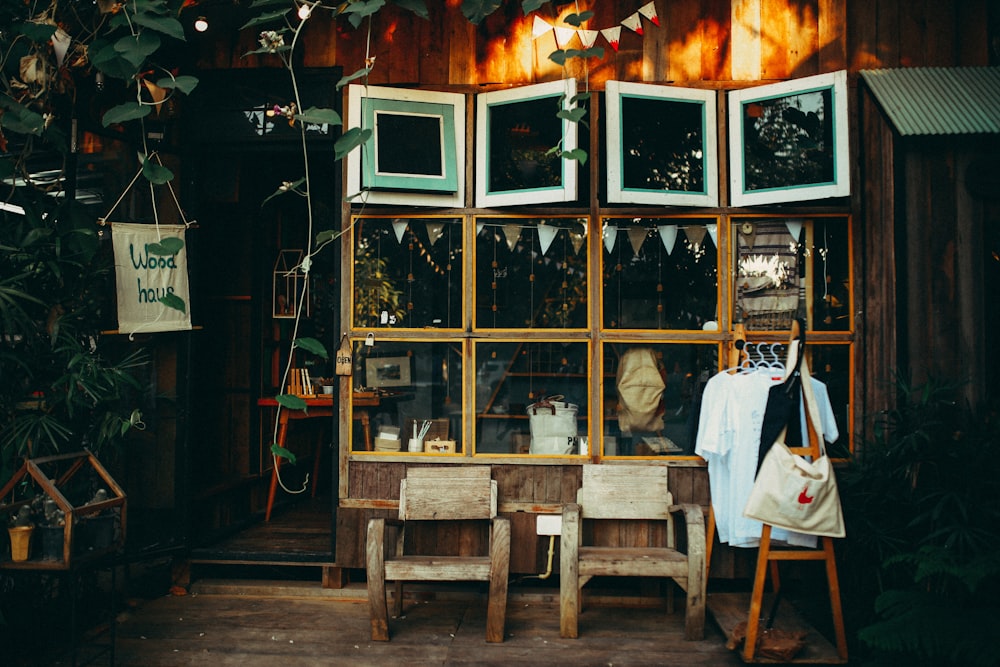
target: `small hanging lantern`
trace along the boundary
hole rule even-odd
[[[294,318],[296,314],[296,306],[300,301],[305,288],[306,274],[302,271],[303,250],[281,249],[274,265],[273,276],[273,293],[272,318]],[[305,310],[305,315],[309,315],[309,305],[307,300],[304,304]]]

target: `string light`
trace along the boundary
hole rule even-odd
[[[311,5],[307,4],[303,4],[299,6],[297,14],[300,19],[304,20],[308,19],[311,14],[312,9]]]
[[[206,17],[200,16],[195,19],[193,27],[196,31],[202,33],[207,31],[209,27],[209,23]]]

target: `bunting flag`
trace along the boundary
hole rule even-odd
[[[444,222],[426,222],[426,229],[431,246],[434,246],[438,240],[442,235],[444,227]]]
[[[558,232],[557,228],[541,224],[543,225],[538,225],[536,229],[538,236],[542,255],[545,256],[547,251]]]
[[[706,225],[706,230],[708,234],[711,238],[716,248],[718,247],[717,234],[717,224],[713,223]]]
[[[612,49],[618,52],[620,41],[621,31],[623,26],[638,35],[643,37],[644,33],[642,18],[646,19],[655,26],[659,28],[660,24],[654,1],[651,0],[636,11],[615,25],[597,30],[557,27],[537,15],[533,17],[532,32],[532,38],[536,39],[553,30],[558,48],[566,48],[574,36],[578,36],[583,47],[589,49],[596,43],[598,36],[602,36]]]
[[[504,233],[509,250],[513,251],[520,237],[521,231],[521,227],[516,224],[505,224],[503,228]]]
[[[670,255],[675,245],[678,230],[676,225],[658,225],[658,231],[668,255]]]
[[[615,245],[618,230],[617,227],[609,226],[605,226],[602,233],[604,245],[609,254],[612,252]]]
[[[67,52],[72,40],[70,35],[61,28],[57,28],[50,39],[52,44],[58,66],[62,67]]]
[[[574,231],[570,233],[570,237],[573,248],[575,255],[576,253],[578,256],[587,235],[583,232]]]
[[[646,229],[642,227],[629,227],[627,231],[628,237],[634,253],[637,257],[638,256],[647,234]]]
[[[394,219],[392,222],[392,226],[398,243],[402,243],[403,238],[408,224],[406,220],[402,219]]]
[[[797,243],[799,240],[800,235],[803,224],[801,220],[789,220],[785,222],[785,224],[788,231],[795,241]]]
[[[698,248],[700,247],[704,239],[707,230],[705,226],[697,225],[691,225],[686,227],[685,228],[685,233],[688,240],[694,248]]]

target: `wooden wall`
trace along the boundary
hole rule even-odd
[[[758,81],[792,78],[843,69],[987,64],[990,28],[1000,11],[995,0],[655,0],[661,26],[657,27],[643,19],[643,37],[623,28],[619,51],[615,52],[601,38],[597,42],[607,50],[603,59],[590,59],[588,69],[571,72],[599,91],[606,80],[692,82]],[[532,17],[523,17],[520,1],[510,0],[478,26],[471,25],[461,14],[458,0],[428,1],[429,21],[389,5],[372,20],[370,39],[367,22],[355,30],[344,20],[333,21],[326,12],[315,12],[302,36],[301,64],[316,67],[341,65],[347,74],[362,68],[368,55],[376,57],[369,83],[383,85],[476,86],[523,84],[560,78],[562,71],[547,58],[556,47],[552,32],[532,40]],[[212,68],[279,66],[273,56],[241,56],[258,47],[253,31],[240,32],[234,21],[226,33],[194,37],[200,48],[200,65]],[[598,28],[613,26],[645,4],[647,0],[580,0],[579,7],[596,13],[585,27]],[[537,13],[555,25],[574,5],[566,3],[557,15],[550,2]]]

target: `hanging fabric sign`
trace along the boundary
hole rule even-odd
[[[157,255],[149,249],[167,238],[176,238],[185,241],[185,227],[181,225],[161,225],[126,223],[111,223],[115,265],[119,331],[125,333],[174,331],[192,329],[188,306],[190,302],[189,293],[186,243],[174,255]],[[166,295],[173,295],[185,304],[182,310],[165,305],[159,300]]]

